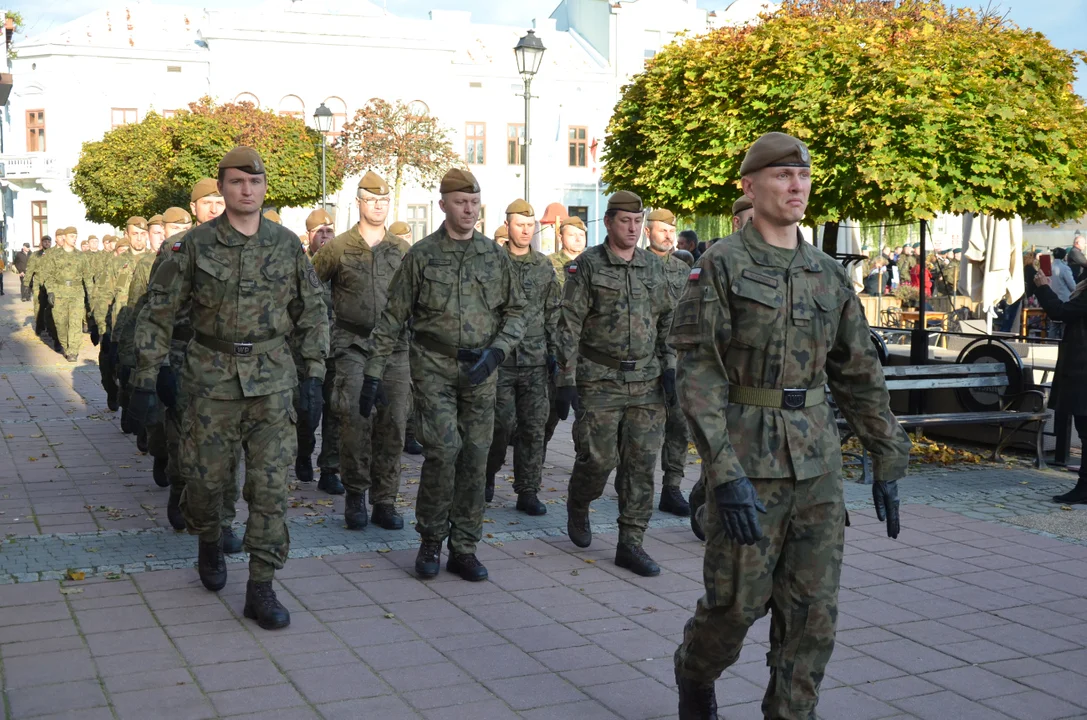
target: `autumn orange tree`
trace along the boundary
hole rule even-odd
[[[614,187],[634,190],[650,203],[691,214],[726,215],[739,190],[739,167],[746,148],[765,131],[785,131],[804,140],[812,150],[814,184],[807,218],[814,223],[850,218],[872,221],[931,218],[935,212],[1019,214],[1029,221],[1056,222],[1087,211],[1087,116],[1082,99],[1072,91],[1077,62],[1087,59],[1085,52],[1057,50],[1041,33],[1021,29],[1001,17],[946,7],[940,0],[787,0],[777,11],[746,27],[724,28],[668,46],[624,90],[609,126],[603,179]]]
[[[346,123],[335,147],[342,156],[349,174],[354,175],[373,170],[392,183],[393,193],[392,204],[396,220],[400,190],[405,182],[411,182],[428,189],[435,187],[446,171],[461,162],[448,137],[449,130],[443,127],[435,117],[401,101],[391,103],[381,99],[374,99],[357,111],[352,121]]]
[[[141,122],[121,126],[106,133],[101,140],[84,143],[70,186],[86,207],[88,220],[120,226],[132,215],[150,216],[174,205],[187,208],[192,185],[202,177],[216,177],[218,161],[235,145],[249,145],[257,150],[265,163],[268,187],[265,203],[279,208],[311,205],[321,199],[320,170],[320,134],[300,119],[257,108],[249,103],[217,104],[206,96],[169,119],[150,111]],[[328,155],[327,180],[330,192],[341,187],[345,166],[336,152]]]

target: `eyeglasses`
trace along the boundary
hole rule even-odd
[[[390,198],[384,197],[386,198],[360,198],[360,201],[371,207],[385,207],[390,205]]]

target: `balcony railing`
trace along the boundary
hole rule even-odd
[[[63,177],[65,170],[54,156],[43,153],[28,153],[19,155],[0,155],[0,177],[7,179],[21,179],[52,178]]]

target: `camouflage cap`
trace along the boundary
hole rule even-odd
[[[265,174],[265,166],[257,151],[250,147],[244,146],[237,146],[226,154],[218,165],[218,170],[233,169],[238,169],[248,174]]]
[[[454,192],[480,193],[480,187],[474,175],[468,170],[454,168],[448,171],[442,179],[440,185],[439,191],[443,194]]]
[[[217,181],[213,178],[203,178],[194,185],[191,194],[191,202],[195,202],[200,199],[212,195],[220,195],[218,188]]]
[[[576,216],[572,216],[563,220],[560,224],[559,231],[561,234],[562,229],[568,226],[575,227],[583,231],[587,231],[587,227],[580,217]]]
[[[507,207],[505,213],[508,215],[515,214],[530,217],[534,217],[534,210],[528,202],[522,199],[517,199]]]
[[[394,235],[403,235],[411,233],[411,228],[405,221],[395,221],[388,229],[389,232]]]
[[[789,135],[778,132],[771,132],[763,135],[749,148],[741,164],[740,175],[744,176],[767,167],[811,167],[811,160],[809,150],[803,142]]]
[[[271,208],[269,208],[263,212],[263,217],[269,220],[278,224],[282,224],[281,218],[277,211]]]
[[[316,209],[309,214],[305,224],[308,233],[321,226],[333,226],[333,219],[324,209]]]
[[[187,224],[192,222],[191,216],[189,212],[179,207],[169,207],[163,214],[162,218],[165,223],[178,224]]]
[[[138,216],[133,216],[127,220],[125,225],[126,229],[131,226],[135,226],[143,230],[147,230],[148,226],[147,220],[142,217]]]
[[[647,219],[650,221],[654,221],[663,222],[674,227],[676,224],[676,217],[672,212],[666,209],[656,209],[649,213]]]
[[[732,205],[732,215],[737,216],[742,212],[753,208],[753,204],[749,198],[745,195],[741,195]]]
[[[505,225],[500,225],[494,232],[494,239],[496,240],[500,238],[508,238],[508,231]]]
[[[642,212],[643,206],[641,198],[633,192],[625,191],[619,191],[609,198],[607,209],[638,213]]]
[[[147,220],[147,224],[150,228],[151,225],[157,225],[162,226],[164,223],[163,216],[160,214],[156,214]]]
[[[389,185],[378,175],[371,171],[367,171],[358,184],[358,189],[367,191],[375,195],[384,196],[390,193]]]

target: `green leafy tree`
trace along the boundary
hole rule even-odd
[[[120,227],[132,215],[150,216],[174,205],[187,208],[192,185],[202,177],[216,177],[218,161],[235,145],[248,145],[258,150],[265,164],[268,186],[265,204],[278,207],[308,206],[320,200],[320,133],[306,126],[301,119],[261,110],[248,103],[219,105],[204,97],[170,119],[149,112],[142,122],[116,127],[98,141],[84,143],[70,187],[86,206],[88,219]],[[327,175],[330,192],[342,185],[345,164],[335,152],[328,154]]]
[[[997,16],[949,8],[937,0],[787,0],[777,11],[751,26],[721,29],[672,45],[657,55],[623,92],[609,126],[604,180],[613,186],[637,191],[650,203],[690,214],[724,215],[739,192],[739,167],[746,148],[765,131],[785,131],[806,141],[812,152],[814,185],[807,217],[811,223],[851,218],[873,221],[931,218],[935,212],[974,212],[1050,223],[1082,215],[1087,206],[1087,118],[1082,99],[1072,91],[1076,61],[1087,60],[1087,53],[1055,49],[1042,34],[1019,28]]]
[[[433,188],[447,171],[461,162],[448,138],[449,130],[443,127],[434,116],[399,101],[393,104],[381,99],[374,99],[357,111],[352,121],[345,124],[336,148],[344,157],[348,173],[354,175],[373,170],[392,182],[394,219],[398,218],[399,196],[404,182],[411,182],[427,189]]]

